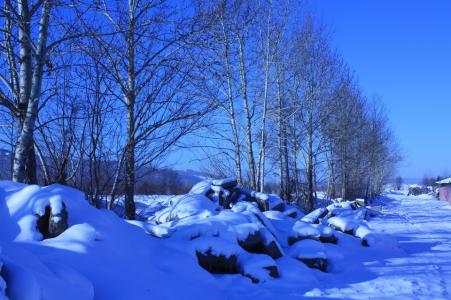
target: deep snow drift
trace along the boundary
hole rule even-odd
[[[7,292],[11,299],[95,299],[124,299],[173,299],[179,296],[194,299],[207,294],[215,298],[222,298],[221,288],[213,277],[199,268],[196,261],[184,253],[169,247],[160,241],[145,234],[142,229],[126,222],[108,211],[95,209],[86,202],[83,194],[73,189],[57,185],[42,188],[7,182],[0,182],[0,239],[4,264],[3,275],[8,285]],[[42,212],[43,206],[53,197],[60,197],[67,207],[69,228],[58,237],[39,241],[42,237],[35,229],[36,213]]]
[[[302,297],[382,298],[392,296],[407,297],[419,295],[432,295],[442,298],[448,281],[436,284],[426,284],[425,278],[434,269],[433,275],[442,276],[441,266],[436,261],[421,278],[417,259],[409,254],[411,249],[428,252],[416,243],[405,243],[398,229],[406,227],[411,235],[416,231],[433,229],[426,224],[417,228],[405,219],[411,209],[423,209],[403,204],[408,203],[429,206],[433,203],[445,208],[443,215],[451,219],[451,210],[436,200],[419,198],[417,202],[400,195],[393,195],[397,200],[384,198],[382,204],[389,204],[380,215],[367,222],[365,218],[371,211],[354,207],[347,203],[329,207],[327,211],[319,210],[306,216],[290,214],[290,207],[280,208],[275,197],[270,202],[270,208],[281,209],[261,212],[255,204],[246,201],[238,202],[229,209],[223,209],[204,194],[208,187],[198,187],[186,196],[153,198],[146,213],[149,220],[128,222],[105,210],[96,210],[86,202],[83,194],[73,189],[57,185],[42,188],[7,182],[0,182],[0,258],[1,274],[6,282],[6,294],[12,299],[240,299],[252,297],[260,299],[298,299]],[[49,205],[55,212],[62,211],[65,205],[68,213],[68,228],[59,236],[42,240],[43,236],[36,229],[36,222]],[[431,254],[421,258],[422,266],[432,261]],[[5,284],[0,278],[0,300],[4,296]],[[383,231],[398,237],[407,252],[398,247],[397,240]],[[396,269],[404,267],[402,275],[395,277]],[[429,294],[422,294],[422,288],[433,288]],[[427,223],[429,214],[425,212],[422,218]],[[433,251],[444,251],[443,244]],[[416,271],[409,274],[410,267]],[[451,226],[447,232],[451,236]]]

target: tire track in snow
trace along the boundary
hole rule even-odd
[[[408,231],[425,237],[430,240],[436,240],[435,234],[436,233],[426,226],[420,226],[417,218],[414,214],[419,211],[424,213],[432,217],[438,209],[439,210],[447,204],[441,203],[434,199],[429,198],[425,198],[418,201],[417,197],[406,197],[399,199],[399,204],[395,206],[388,206],[384,211],[384,213],[391,213],[398,216],[409,229]],[[449,298],[448,286],[451,284],[446,281],[442,267],[436,263],[436,259],[430,257],[431,253],[421,253],[428,263],[428,268],[424,270],[427,275],[428,279],[426,282],[419,282],[418,279],[412,279],[412,284],[413,296],[417,299],[423,299],[423,296],[433,289],[434,282],[439,285],[440,293],[440,298],[447,299]],[[403,250],[412,255],[415,251],[409,248],[409,243],[401,243],[400,246]],[[432,278],[436,278],[438,280],[433,280]],[[451,218],[451,214],[447,216]],[[409,205],[402,205],[406,203]]]

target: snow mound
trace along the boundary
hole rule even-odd
[[[305,258],[309,259],[316,258],[321,258],[326,259],[325,248],[322,243],[312,240],[302,240],[297,242],[290,248],[289,255],[295,258]]]
[[[302,240],[297,242],[290,248],[289,255],[296,259],[297,259],[304,263],[308,266],[312,268],[318,269],[322,271],[327,271],[327,257],[325,252],[325,248],[322,243],[314,240]]]
[[[3,262],[0,284],[0,300],[6,286],[6,296],[11,299],[126,299],[174,299],[178,298],[199,299],[206,294],[213,299],[222,299],[222,287],[206,272],[199,268],[197,262],[187,253],[149,235],[147,231],[118,217],[110,211],[100,210],[90,206],[81,192],[61,185],[52,185],[47,187],[31,186],[4,181],[0,183],[0,217],[2,221],[0,228],[0,240],[2,251],[0,257]],[[41,214],[48,205],[56,212],[60,212],[64,209],[63,202],[66,207],[68,216],[68,228],[58,236],[44,240],[36,228],[38,218],[36,214]],[[173,289],[175,277],[177,281],[177,289]],[[188,214],[180,212],[180,217]],[[119,276],[121,284],[116,284]],[[200,210],[190,210],[196,213]]]
[[[369,215],[366,208],[361,206],[363,202],[350,201],[338,202],[326,208],[320,208],[307,215],[303,215],[298,209],[287,204],[277,196],[260,193],[238,187],[236,181],[231,179],[200,182],[185,196],[193,200],[185,202],[182,198],[148,218],[147,224],[137,224],[152,235],[168,239],[176,243],[188,243],[181,249],[197,260],[200,266],[214,274],[240,274],[251,279],[253,283],[265,282],[276,279],[281,274],[285,274],[284,265],[279,262],[288,258],[297,260],[314,269],[327,270],[329,262],[325,244],[335,244],[340,248],[369,246],[376,243],[369,239],[367,244],[362,241],[372,232],[363,224]],[[338,240],[343,237],[335,231],[338,230],[352,235],[353,242],[347,241],[337,244]],[[344,256],[336,252],[331,252],[332,258]]]
[[[127,221],[106,210],[100,210],[90,206],[81,192],[61,185],[52,185],[47,187],[31,186],[9,182],[0,182],[0,243],[2,250],[0,254],[0,298],[27,299],[230,299],[261,295],[263,289],[267,299],[278,297],[279,287],[309,288],[319,283],[325,274],[314,269],[324,271],[346,269],[346,263],[340,261],[349,253],[360,253],[362,246],[375,246],[390,243],[389,237],[371,232],[364,222],[367,215],[365,208],[339,204],[300,219],[304,215],[274,195],[263,194],[237,187],[233,179],[218,181],[206,181],[194,187],[189,194],[177,197],[151,198],[157,203],[149,203],[145,221]],[[65,229],[56,236],[46,238],[38,229],[42,215],[56,224],[67,222]],[[354,223],[352,236],[335,231],[334,219]]]
[[[320,218],[324,218],[327,214],[328,213],[328,209],[323,207],[315,210],[302,218],[303,221],[309,223],[318,223]]]
[[[333,227],[345,233],[348,233],[353,234],[354,231],[360,226],[360,222],[357,221],[351,218],[341,217],[336,216],[338,217],[333,217],[329,219],[328,220],[328,224]]]
[[[211,190],[212,182],[211,180],[204,180],[194,185],[189,192],[189,194],[196,194],[207,195],[210,190]]]
[[[205,196],[201,194],[187,194],[186,196],[178,198],[178,200],[171,206],[159,211],[155,215],[155,221],[160,224],[181,219],[190,216],[197,215],[203,218],[206,218],[212,215],[214,211],[218,210],[218,205],[210,200]]]

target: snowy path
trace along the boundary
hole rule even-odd
[[[309,296],[361,299],[451,299],[451,205],[439,201],[430,196],[408,197],[404,195],[391,194],[383,199],[384,205],[381,216],[371,220],[368,224],[376,232],[384,232],[395,236],[402,250],[392,254],[382,253],[379,258],[373,256],[374,261],[361,260],[363,270],[347,275],[354,277],[351,283],[345,283],[351,279],[346,277],[344,286],[338,288],[333,286],[315,289],[305,294]]]

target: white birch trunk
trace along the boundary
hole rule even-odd
[[[51,0],[44,0],[43,7],[39,24],[39,30],[35,56],[36,60],[35,66],[31,77],[30,74],[32,66],[27,63],[21,64],[20,71],[21,103],[28,103],[25,114],[14,154],[13,171],[13,180],[19,182],[36,181],[36,178],[29,178],[27,171],[27,164],[33,163],[29,158],[35,159],[34,154],[34,129],[38,111],[38,106],[42,83],[43,70],[46,59],[46,49],[50,14],[51,10]],[[31,53],[31,45],[29,42],[21,41],[21,45],[20,56],[28,60],[27,56]],[[24,0],[20,2],[19,8],[26,16],[28,13],[27,1]],[[29,97],[27,102],[25,97]],[[21,34],[27,34],[25,31]],[[28,90],[31,85],[31,91]]]

